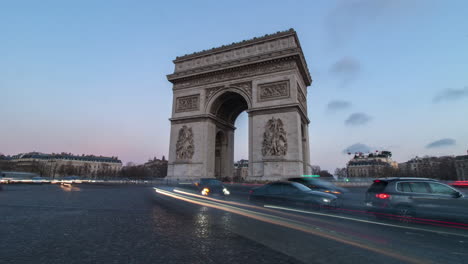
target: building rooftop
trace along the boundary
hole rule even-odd
[[[294,29],[290,28],[289,30],[282,31],[278,31],[272,34],[265,34],[264,36],[251,38],[252,39],[243,40],[238,42],[234,42],[228,45],[223,45],[219,47],[214,47],[210,49],[183,55],[184,56],[177,56],[174,62],[184,61],[182,60],[190,59],[212,53],[216,53],[231,49],[236,48],[243,46],[247,46],[255,43],[260,42],[279,37],[291,34],[292,33],[296,33]]]
[[[47,154],[38,152],[31,152],[29,153],[23,153],[12,156],[13,161],[14,160],[31,158],[34,159],[57,160],[57,159],[64,160],[72,160],[87,161],[102,162],[119,163],[123,163],[116,157],[95,156],[93,155],[74,155],[70,153],[51,154]]]
[[[271,34],[268,34],[261,37],[257,37],[239,42],[234,43],[177,57],[173,61],[175,65],[174,73],[167,75],[168,81],[175,82],[196,76],[198,77],[220,72],[234,70],[239,67],[244,67],[250,65],[254,65],[274,60],[278,60],[288,58],[295,58],[299,69],[302,72],[305,84],[309,86],[312,81],[296,31],[292,29]]]

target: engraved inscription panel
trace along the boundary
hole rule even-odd
[[[289,98],[290,94],[289,81],[282,81],[278,82],[268,83],[258,85],[258,101],[274,100],[278,99]]]
[[[194,111],[199,110],[200,96],[199,94],[195,95],[181,97],[176,98],[176,112],[183,112]]]
[[[216,54],[212,54],[178,63],[176,65],[176,72],[184,71],[212,64],[215,64],[224,62],[248,57],[265,53],[297,47],[294,37],[290,36],[288,37],[274,40],[264,43],[246,47],[242,47],[221,53]]]

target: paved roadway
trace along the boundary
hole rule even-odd
[[[358,212],[294,212],[283,209],[258,207],[245,203],[245,195],[235,193],[229,200],[209,200],[191,195],[182,188],[176,193],[172,188],[161,186],[158,194],[151,186],[137,185],[90,185],[82,184],[72,188],[55,185],[6,185],[0,193],[0,263],[372,263],[468,263],[468,232],[464,229],[430,225],[402,224],[391,222],[378,222]],[[355,189],[353,197],[357,205],[362,194],[359,189]]]

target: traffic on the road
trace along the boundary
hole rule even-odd
[[[462,263],[467,259],[468,227],[466,191],[432,179],[418,178],[377,178],[367,187],[349,185],[345,188],[321,179],[304,177],[291,179],[263,184],[225,183],[213,178],[205,178],[192,182],[162,182],[153,185],[143,181],[138,184],[106,184],[69,177],[46,185],[41,179],[34,179],[28,184],[2,184],[3,189],[0,193],[0,233],[4,239],[2,246],[8,245],[9,251],[4,251],[3,258],[12,263],[23,242],[17,239],[12,231],[35,243],[51,244],[54,239],[61,240],[62,233],[53,232],[50,238],[33,237],[25,230],[30,230],[34,235],[36,228],[46,229],[47,223],[34,221],[46,207],[53,225],[63,232],[79,237],[81,233],[87,234],[92,241],[100,239],[89,233],[98,228],[109,231],[112,238],[135,244],[126,247],[139,251],[137,256],[126,250],[126,258],[136,260],[145,257],[158,258],[150,253],[149,237],[145,236],[144,244],[138,247],[140,238],[132,235],[134,231],[121,234],[119,230],[109,229],[108,223],[100,222],[96,217],[109,214],[108,219],[120,218],[123,212],[126,216],[118,226],[145,229],[152,217],[162,214],[172,219],[172,224],[162,224],[160,229],[146,230],[156,237],[168,237],[180,239],[180,226],[169,232],[171,225],[187,225],[183,219],[194,217],[195,225],[185,231],[193,234],[194,243],[216,248],[210,241],[217,241],[221,228],[229,241],[234,234],[259,244],[271,250],[270,256],[264,259],[264,263],[371,263]],[[200,260],[211,254],[219,254],[218,259],[225,253],[213,253],[209,250],[193,254],[189,252],[176,263],[189,263],[194,256]],[[69,213],[76,214],[82,223],[60,228],[61,222]],[[251,253],[249,261],[241,261],[238,255],[228,253],[231,263],[258,263]],[[216,245],[231,245],[239,251],[243,247],[224,240]],[[25,228],[18,232],[12,225],[11,218]],[[50,259],[59,258],[60,254],[53,250]],[[79,246],[69,241],[63,245],[75,247]],[[338,257],[330,259],[330,254],[340,252]],[[97,258],[105,259],[104,255],[95,252]],[[167,255],[163,259],[175,257],[166,250]],[[94,263],[93,259],[81,263]],[[33,258],[39,252],[29,254]],[[251,243],[242,241],[243,246]],[[139,223],[133,221],[140,218]]]

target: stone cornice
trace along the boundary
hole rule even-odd
[[[296,53],[295,55],[276,58],[274,59],[268,59],[240,66],[236,65],[236,67],[196,74],[190,76],[172,79],[168,77],[169,80],[174,84],[173,89],[175,90],[188,88],[225,81],[245,78],[276,72],[288,70],[297,69],[300,71],[302,77],[306,78],[304,74],[305,69],[302,67],[297,67],[297,65],[301,65],[299,56]],[[304,82],[307,83],[308,79],[304,79]]]
[[[188,116],[184,117],[170,118],[171,123],[176,124],[190,123],[193,122],[209,120],[213,121],[230,129],[235,129],[235,127],[231,124],[219,118],[212,114],[201,114],[203,115]]]
[[[183,79],[236,68],[289,56],[297,56],[297,64],[306,85],[309,86],[312,81],[296,32],[292,30],[282,32],[229,45],[180,57],[174,60],[176,68],[173,74],[167,75],[167,79],[173,83]]]
[[[211,49],[184,55],[176,57],[173,61],[175,63],[192,59],[205,56],[209,54],[214,54],[219,53],[237,48],[248,46],[255,44],[261,43],[269,40],[287,36],[294,35],[296,34],[295,30],[291,28],[291,29],[284,31],[279,31],[273,34],[267,34],[261,37],[255,37],[251,39],[240,41],[242,42],[234,42],[228,45],[224,45],[220,47],[216,47]]]
[[[303,110],[298,103],[293,103],[295,104],[290,104],[278,106],[273,106],[257,108],[248,109],[247,111],[249,115],[249,116],[261,114],[280,113],[295,111],[297,111],[298,112],[305,123],[309,125],[310,121],[307,116],[307,113],[303,111]]]

